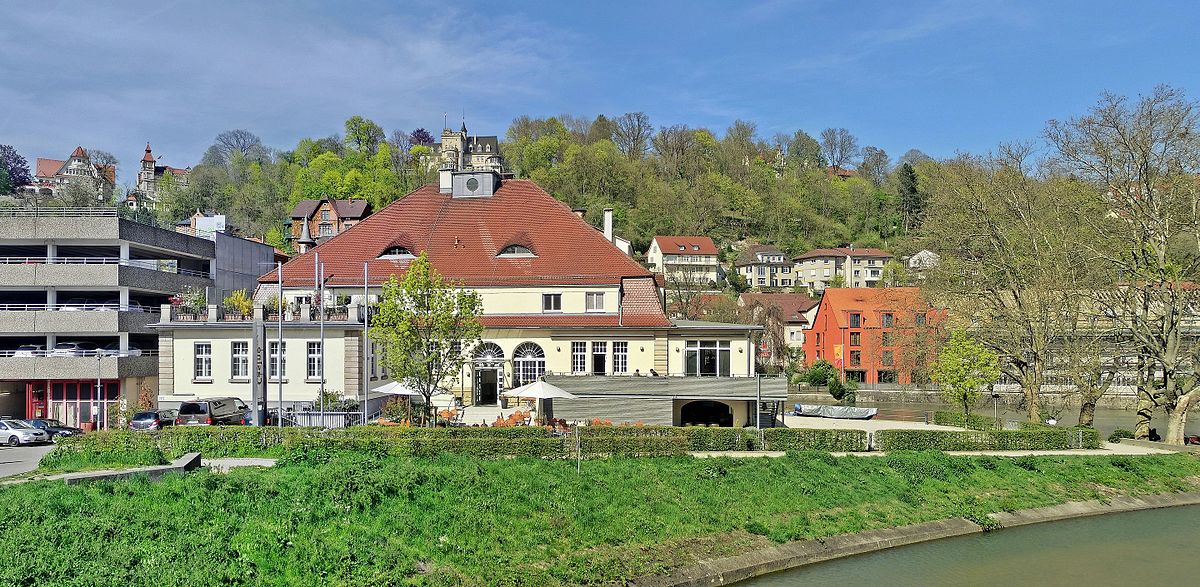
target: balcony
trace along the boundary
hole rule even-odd
[[[105,304],[0,304],[0,332],[40,334],[62,332],[87,333],[114,333],[118,332],[151,333],[148,325],[157,321],[158,308],[142,306],[136,303],[131,305]]]
[[[162,323],[182,324],[245,323],[256,321],[271,323],[279,321],[281,316],[275,309],[255,306],[252,314],[246,315],[230,311],[220,306],[210,305],[203,310],[176,305],[164,305],[161,309]],[[363,314],[361,306],[357,305],[330,306],[324,309],[323,318],[320,308],[304,304],[300,305],[291,304],[285,308],[281,319],[286,323],[316,323],[323,320],[328,323],[350,323],[361,324]]]
[[[54,356],[54,351],[0,351],[0,379],[20,380],[33,379],[93,379],[97,377],[110,379],[156,375],[158,371],[157,349],[146,349],[123,356],[104,351],[75,354],[68,356]]]
[[[71,286],[84,287],[97,285],[126,286],[144,289],[179,291],[185,286],[203,287],[212,284],[208,272],[178,268],[178,261],[167,259],[123,259],[115,257],[0,257],[0,282],[33,286]]]

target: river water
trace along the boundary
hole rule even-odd
[[[1101,516],[1041,524],[925,543],[816,564],[739,583],[739,587],[832,586],[855,585],[900,586],[953,585],[988,587],[1010,587],[1018,585],[1078,586],[1179,586],[1200,584],[1200,559],[1195,542],[1200,535],[1200,505]]]
[[[1106,408],[1097,408],[1094,423],[1103,440],[1117,428],[1133,429],[1136,421],[1136,413],[1132,410],[1125,410]],[[874,407],[906,411],[961,411],[960,407],[931,403],[872,403],[859,401],[858,405],[864,407]],[[1001,418],[1007,421],[1023,421],[1027,418],[1024,410],[1000,405],[998,411]],[[1074,426],[1078,421],[1079,410],[1077,406],[1062,411],[1058,422],[1058,426]],[[1189,413],[1189,417],[1185,430],[1188,435],[1200,435],[1200,411],[1194,410]],[[1156,428],[1160,435],[1165,436],[1167,431],[1166,417],[1160,411],[1152,421],[1151,427]],[[982,403],[972,411],[985,416],[992,416],[996,410],[992,403]]]

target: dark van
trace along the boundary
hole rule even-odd
[[[229,397],[226,398],[215,398],[184,402],[180,405],[176,420],[176,425],[242,425],[244,421],[244,416],[250,409],[241,399]]]

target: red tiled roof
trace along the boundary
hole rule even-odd
[[[837,247],[833,248],[820,248],[811,250],[795,257],[796,261],[803,259],[826,257],[844,257],[848,256],[857,257],[869,257],[890,258],[894,255],[886,251],[876,248],[862,248]]]
[[[623,276],[652,278],[652,274],[612,245],[605,237],[530,180],[506,180],[492,197],[455,198],[439,193],[436,184],[422,187],[284,265],[283,276],[286,287],[302,287],[312,283],[313,255],[320,254],[333,284],[362,283],[363,263],[368,262],[368,282],[378,285],[394,274],[403,275],[409,261],[376,258],[400,233],[408,236],[418,251],[427,253],[433,266],[449,280],[470,286],[618,284]],[[520,233],[527,233],[537,257],[496,258],[500,250]],[[259,278],[261,283],[275,281],[273,272]]]
[[[50,178],[56,175],[59,170],[65,165],[65,161],[51,159],[37,158],[36,162],[35,177],[42,178]]]
[[[658,243],[659,248],[664,255],[671,254],[717,255],[718,251],[711,238],[704,236],[655,236],[653,240]],[[681,245],[684,249],[680,249]]]
[[[154,162],[155,158],[153,157],[151,147],[148,142],[145,149],[145,153],[142,160],[144,162]]]
[[[799,293],[742,293],[739,297],[745,306],[750,306],[756,303],[769,307],[779,307],[786,321],[793,322],[808,322],[803,314],[818,305],[819,301]]]
[[[857,171],[854,170],[850,170],[835,166],[831,166],[827,168],[827,173],[832,176],[837,176],[843,178],[853,177],[857,175]]]
[[[81,146],[77,146],[75,150],[72,152],[71,157],[75,157],[86,158],[87,154],[85,150]]]

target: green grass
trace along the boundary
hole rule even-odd
[[[0,584],[125,585],[559,585],[602,584],[665,571],[706,558],[738,553],[777,543],[960,516],[976,519],[988,513],[1115,495],[1197,490],[1200,459],[1190,455],[1138,457],[954,457],[936,453],[898,453],[883,457],[832,457],[827,454],[795,453],[785,458],[701,459],[678,457],[597,460],[585,462],[580,476],[571,462],[531,459],[484,460],[460,455],[425,459],[325,452],[296,455],[272,470],[240,469],[226,475],[198,472],[153,483],[143,480],[70,486],[39,481],[0,489]]]

